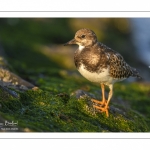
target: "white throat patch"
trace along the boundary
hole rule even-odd
[[[85,48],[85,46],[79,45],[79,49],[80,51]]]

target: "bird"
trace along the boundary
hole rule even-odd
[[[96,99],[91,99],[94,108],[100,112],[105,113],[107,118],[108,116],[109,118],[109,104],[111,99],[113,95],[113,89],[114,83],[122,81],[130,77],[134,77],[141,78],[141,77],[138,71],[127,63],[126,62],[121,54],[109,47],[102,43],[98,41],[97,37],[94,31],[91,30],[86,28],[82,28],[76,32],[74,38],[68,42],[63,45],[65,46],[72,45],[74,44],[79,46],[77,50],[75,51],[74,56],[74,62],[77,69],[83,77],[92,82],[100,84],[102,92],[102,99],[101,101]],[[109,88],[108,98],[106,100],[105,95],[105,86],[108,86]]]

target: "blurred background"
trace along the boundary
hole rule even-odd
[[[143,78],[144,81],[150,81],[150,19],[148,18],[0,18],[0,44],[3,48],[6,54],[9,63],[15,71],[19,74],[24,78],[33,82],[32,77],[28,77],[29,73],[31,76],[33,72],[37,70],[42,72],[54,67],[58,68],[62,68],[73,71],[76,70],[74,65],[73,58],[74,51],[78,46],[72,46],[64,47],[63,44],[72,39],[76,31],[82,28],[88,28],[94,31],[97,35],[99,41],[103,43],[122,54],[126,61],[133,67],[137,68]],[[42,73],[38,76],[41,77]]]

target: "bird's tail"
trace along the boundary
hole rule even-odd
[[[142,78],[139,73],[135,68],[132,68],[132,75],[133,77],[137,77],[138,79],[142,79]]]

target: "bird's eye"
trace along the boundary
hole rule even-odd
[[[85,35],[82,35],[81,38],[85,38]]]

